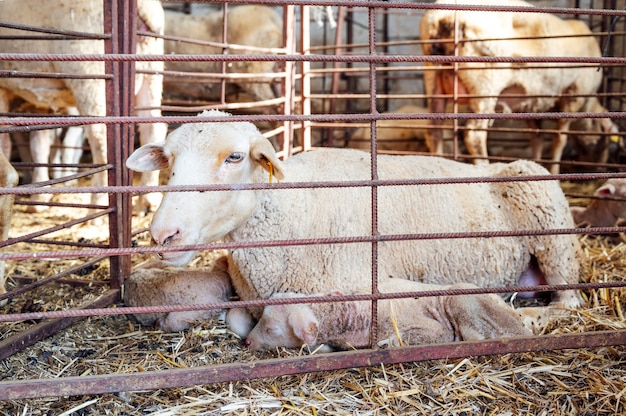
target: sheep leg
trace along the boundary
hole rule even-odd
[[[493,124],[493,120],[485,119],[472,119],[467,122],[467,131],[465,137],[465,144],[470,155],[477,157],[472,161],[476,164],[483,164],[488,163],[488,153],[487,146],[488,130],[489,126]],[[486,99],[475,99],[470,101],[470,107],[475,114],[484,114],[495,113],[497,102],[497,98],[492,98]]]
[[[476,119],[467,121],[467,130],[465,136],[465,144],[469,154],[476,157],[472,160],[476,164],[483,164],[488,163],[487,140],[487,129],[489,125],[489,120],[480,120]]]
[[[10,102],[11,94],[7,90],[0,88],[0,113],[8,113],[9,111]],[[10,158],[11,150],[11,141],[9,133],[0,133],[0,149],[4,155],[9,155]]]
[[[400,334],[402,344],[395,333],[387,337],[378,341],[377,345],[381,347],[397,347],[409,345],[415,345],[439,343],[450,342],[454,341],[453,331],[448,327],[443,325],[435,319],[429,319],[420,316],[420,325],[407,328],[402,328]]]
[[[60,152],[60,163],[67,164],[78,164],[84,150],[82,149],[84,132],[82,127],[78,126],[69,126],[65,132],[62,148]],[[52,170],[52,174],[53,178],[60,178],[74,174],[79,170],[76,168],[57,168]],[[71,115],[78,115],[78,110],[74,107],[70,107],[67,112]],[[70,183],[66,183],[68,186]]]
[[[106,142],[107,144],[106,126],[101,124],[86,125],[85,127],[92,156],[93,163],[98,165],[107,163]],[[92,183],[94,187],[105,187],[107,184],[107,176],[105,172],[97,172],[92,177]],[[98,205],[108,206],[108,195],[105,193],[93,193],[91,197],[91,204]],[[102,223],[102,219],[97,219],[92,222],[97,225]]]
[[[518,182],[514,185],[505,183],[499,185],[502,195],[506,195],[507,205],[512,209],[511,213],[513,220],[517,217],[520,224],[525,224],[530,229],[559,229],[572,227],[573,223],[567,220],[563,213],[570,210],[566,203],[555,205],[553,195],[562,192],[556,180],[548,185],[535,182]],[[536,257],[539,269],[544,274],[547,285],[562,285],[579,282],[580,273],[580,263],[579,259],[583,258],[577,238],[572,235],[550,235],[548,236],[528,237],[525,244],[529,249],[529,254]],[[508,165],[498,172],[498,176],[545,175],[545,170],[539,166],[525,161],[516,161]],[[573,309],[579,307],[582,303],[582,299],[577,291],[558,291],[550,305]],[[533,195],[535,201],[539,201],[529,210],[529,195]],[[562,214],[555,215],[555,211]]]
[[[532,159],[536,161],[540,160],[542,158],[543,150],[543,139],[538,131],[538,124],[537,120],[527,120],[527,124],[531,132],[530,131],[529,136],[531,147]]]
[[[226,315],[226,323],[229,329],[240,337],[240,338],[245,339],[253,328],[255,326],[256,322],[250,313],[244,308],[233,308],[229,309]]]
[[[559,162],[561,161],[563,151],[567,143],[567,132],[571,123],[571,119],[559,119],[558,122],[558,128],[557,126],[558,133],[556,133],[553,139],[552,148],[552,155],[551,159],[553,163],[551,164],[550,169],[551,174],[558,174],[560,171],[560,166]]]
[[[49,128],[44,130],[36,130],[31,132],[29,144],[32,157],[34,163],[47,164],[49,160],[51,146],[52,144],[52,134],[55,132]],[[48,168],[46,166],[42,167],[35,167],[33,170],[32,182],[35,183],[44,182],[49,180]],[[51,201],[52,195],[50,194],[35,194],[30,197],[31,201],[45,203]],[[27,211],[32,213],[41,212],[49,208],[44,205],[29,205]]]
[[[427,91],[429,113],[445,113],[446,99],[439,97],[432,97],[435,95],[442,95],[444,92],[440,72],[428,71],[424,71],[424,81]],[[426,129],[425,137],[426,145],[431,153],[439,155],[443,154],[442,130],[443,120],[437,119],[431,119],[431,128]]]
[[[454,296],[444,297],[441,302],[448,318],[454,328],[455,340],[475,340],[530,335],[530,332],[519,315],[498,296],[491,294],[482,295]]]
[[[156,324],[159,329],[165,332],[177,332],[182,331],[190,327],[195,322],[207,319],[220,314],[223,310],[208,310],[206,311],[191,311],[171,312],[164,317],[159,318]]]
[[[535,334],[541,334],[546,326],[553,320],[558,318],[565,317],[569,315],[568,309],[555,307],[551,305],[552,306],[540,307],[526,307],[515,309],[515,311],[519,316],[525,327],[530,330]]]

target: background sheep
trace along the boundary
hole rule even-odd
[[[163,246],[204,244],[220,239],[229,242],[363,236],[371,235],[371,189],[358,187],[216,192],[167,193],[153,219],[151,232],[156,245]],[[164,143],[145,145],[135,151],[125,163],[132,170],[171,169],[169,185],[267,183],[269,169],[276,178],[291,182],[366,180],[370,178],[370,154],[358,150],[326,148],[299,154],[282,163],[268,140],[249,122],[212,123],[209,118],[227,115],[217,110],[200,114],[208,121],[184,125],[170,134]],[[515,182],[383,187],[378,188],[378,231],[381,235],[572,228],[573,223],[568,204],[556,181]],[[573,283],[578,281],[581,254],[577,238],[571,234],[542,236],[394,241],[379,242],[379,275],[436,284],[472,283],[482,287],[514,285],[535,257],[549,284]],[[237,294],[244,300],[266,298],[277,292],[323,293],[332,290],[349,291],[369,289],[371,243],[354,243],[233,249],[229,258],[229,271]],[[377,157],[379,179],[420,179],[458,177],[545,175],[547,171],[531,161],[476,166],[429,156],[381,156]],[[195,251],[160,253],[165,264],[182,265],[192,260]],[[575,308],[582,302],[577,292],[560,292],[555,299],[562,305]]]
[[[576,224],[580,226],[583,225],[594,227],[611,227],[615,226],[618,220],[626,218],[626,182],[626,178],[612,178],[607,181],[595,191],[594,196],[601,198],[592,200],[587,207],[572,207],[571,210]]]
[[[531,13],[480,12],[445,10],[428,10],[421,20],[420,29],[424,55],[454,55],[455,18],[460,29],[458,51],[459,56],[548,56],[601,57],[601,52],[597,42],[589,28],[580,21],[560,19],[552,14]],[[595,94],[601,82],[602,74],[595,65],[566,67],[552,63],[523,65],[514,63],[458,63],[459,95],[470,94],[469,105],[473,113],[495,113],[498,106],[505,112],[592,112],[599,113],[608,111],[597,101]],[[453,71],[451,66],[449,70],[425,71],[425,83],[430,112],[442,112],[445,107],[445,99],[432,97],[439,94],[451,94],[453,90]],[[472,119],[467,122],[465,141],[470,155],[487,157],[487,129],[494,121],[486,119]],[[552,161],[560,161],[572,119],[559,119],[557,128],[559,132],[553,142]],[[459,0],[457,4],[522,6],[533,7],[528,3],[518,0]],[[430,133],[428,142],[431,151],[441,154],[441,131],[436,129]],[[617,128],[609,118],[598,118],[598,124],[603,132],[617,132]],[[534,134],[531,140],[534,158],[541,158],[542,138]],[[559,164],[553,163],[550,169],[552,173],[559,173]],[[601,135],[604,148],[608,145],[608,139]],[[521,94],[526,97],[506,97],[507,94]],[[438,0],[437,3],[447,3],[447,0]],[[441,124],[435,119],[432,124]],[[546,35],[551,39],[540,39]],[[599,156],[605,157],[604,150]]]
[[[529,329],[525,328],[518,314],[496,295],[475,295],[409,298],[379,301],[378,306],[378,335],[379,345],[397,346],[531,335]],[[339,350],[368,347],[370,343],[371,315],[371,303],[367,301],[350,301],[344,302],[271,305],[266,306],[258,323],[247,336],[246,345],[255,350],[279,347],[298,348],[305,344],[313,348],[321,344]],[[380,279],[380,290],[384,293],[425,291],[431,290],[476,288],[472,285],[462,284],[447,286],[421,284],[402,279]],[[271,298],[297,298],[305,295],[294,293],[276,293]],[[321,296],[342,295],[336,292]],[[400,335],[401,345],[396,335]]]
[[[0,112],[7,112],[12,98],[17,96],[37,107],[48,108],[57,111],[75,106],[81,116],[106,116],[106,100],[104,79],[0,78]],[[0,13],[6,21],[39,27],[44,27],[103,34],[103,6],[101,1],[58,0],[42,2],[35,0],[23,0],[17,8],[15,1],[0,2]],[[5,39],[0,41],[0,52],[13,53],[104,54],[104,42],[99,40],[55,41],[15,40]],[[58,61],[44,62],[21,62],[1,61],[0,69],[21,71],[100,75],[104,73],[104,62],[67,62]],[[162,76],[145,74],[137,76],[135,81],[136,107],[152,108],[137,111],[138,117],[160,116]],[[138,24],[147,25],[150,31],[163,34],[163,10],[160,2],[153,0],[138,0]],[[106,164],[106,127],[100,124],[85,126],[94,164]],[[145,143],[162,140],[166,133],[166,126],[161,123],[145,123],[139,125],[141,141]],[[137,54],[163,54],[163,40],[144,36],[137,41]],[[153,194],[140,198],[140,209],[155,208],[159,201],[159,195]],[[163,69],[162,62],[142,62],[136,64],[137,69],[159,71]],[[142,185],[158,185],[158,175],[153,173],[142,176]],[[106,186],[105,172],[93,176],[93,186]],[[108,205],[106,194],[95,194],[92,199],[93,204]],[[9,36],[22,33],[11,29],[0,28],[0,35]],[[5,150],[9,141],[8,135],[0,134]]]
[[[84,132],[81,126],[71,126],[65,129],[38,129],[28,132],[13,132],[11,137],[18,150],[20,161],[27,163],[32,163],[44,165],[33,167],[32,176],[28,170],[22,172],[22,184],[46,182],[52,178],[60,178],[77,172],[77,168],[61,167],[50,169],[45,165],[49,163],[78,164],[83,153],[82,149]],[[11,102],[13,112],[36,113],[51,114],[50,109],[42,109],[25,102],[20,99]],[[48,202],[51,198],[52,194],[35,194],[30,197],[30,201],[41,202]],[[28,212],[41,212],[49,207],[43,205],[30,205],[26,208]],[[78,115],[78,111],[74,107],[70,107],[65,111],[72,115]],[[70,185],[73,182],[65,182]],[[10,147],[6,150],[11,152]]]
[[[13,206],[14,195],[0,195],[0,237],[1,241],[5,241],[8,238]],[[16,171],[1,151],[0,154],[0,188],[16,187],[18,183],[18,175]],[[5,268],[5,261],[0,261],[0,294],[6,293],[4,272]],[[6,305],[6,300],[0,300],[0,306]]]
[[[283,22],[279,14],[270,7],[259,5],[243,5],[228,8],[227,17],[227,33],[226,42],[231,45],[230,53],[241,54],[258,54],[262,52],[240,48],[244,45],[260,48],[281,48],[283,44]],[[165,13],[165,35],[192,39],[223,44],[223,10],[191,15],[168,10]],[[208,82],[186,82],[182,79],[169,77],[165,79],[165,96],[187,99],[213,99],[220,97],[219,84]],[[269,100],[277,97],[271,86],[271,80],[263,77],[231,81],[255,100]],[[201,45],[181,41],[165,40],[165,50],[166,54],[223,54],[223,47]],[[221,62],[199,62],[167,62],[164,69],[171,71],[193,72],[207,74],[222,72]],[[258,74],[269,74],[275,71],[275,62],[227,62],[226,72],[231,73]]]
[[[127,306],[155,306],[216,303],[229,301],[234,294],[229,276],[224,266],[226,261],[218,261],[212,270],[188,270],[184,269],[162,270],[153,267],[136,269],[124,282],[124,301]],[[219,315],[224,309],[213,309],[202,311],[186,311],[165,313],[139,314],[133,315],[134,319],[143,325],[156,325],[162,330],[168,332],[174,332],[186,329],[195,321]],[[245,311],[234,308],[228,311],[232,316],[228,321],[236,333],[247,334],[251,328],[251,319],[242,320]]]

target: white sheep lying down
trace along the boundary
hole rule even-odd
[[[153,219],[151,231],[155,244],[164,247],[210,243],[220,239],[226,242],[266,241],[295,239],[372,236],[371,191],[369,187],[323,188],[167,193]],[[184,125],[169,134],[165,142],[141,146],[127,159],[126,166],[136,171],[170,169],[169,185],[267,183],[270,169],[276,178],[289,182],[369,180],[370,176],[370,154],[359,150],[326,148],[298,154],[281,163],[270,143],[250,122],[211,122],[212,118],[228,115],[217,110],[200,114],[202,122]],[[561,229],[574,227],[567,202],[557,181],[516,182],[396,186],[378,187],[378,233],[383,235]],[[405,279],[434,284],[470,283],[483,287],[515,285],[535,256],[548,284],[574,283],[579,281],[581,251],[575,235],[546,235],[539,236],[437,239],[416,239],[405,241],[385,241],[378,244],[379,276]],[[277,292],[321,293],[337,290],[348,293],[370,289],[372,244],[368,243],[329,244],[233,249],[229,255],[229,270],[236,292],[243,300],[268,298]],[[471,165],[430,156],[381,156],[377,157],[379,179],[425,179],[467,177],[518,177],[526,175],[547,175],[546,169],[530,161],[519,161],[509,164]],[[193,251],[163,251],[160,256],[166,264],[183,266],[195,256]],[[558,292],[553,303],[570,308],[579,306],[581,299],[576,291]],[[253,312],[258,319],[260,309]]]
[[[58,111],[76,107],[81,116],[106,116],[105,80],[99,79],[8,78],[7,78],[0,78],[0,112],[7,112],[12,99],[18,97],[36,107]],[[99,0],[54,0],[42,2],[37,0],[0,1],[0,15],[4,21],[39,27],[55,28],[90,33],[103,33],[103,2]],[[17,40],[5,39],[0,41],[0,53],[99,54],[104,54],[104,40]],[[74,61],[26,62],[0,61],[0,69],[46,73],[60,73],[86,75],[104,75],[104,62]],[[162,76],[153,74],[137,74],[135,81],[136,106],[146,108],[137,112],[138,117],[161,116]],[[139,0],[137,4],[138,24],[156,33],[163,34],[164,17],[161,2],[154,0]],[[104,164],[107,160],[107,147],[106,126],[102,124],[85,125],[94,164]],[[162,123],[143,123],[138,126],[142,143],[162,141],[168,128]],[[142,37],[137,40],[137,54],[163,54],[163,40],[151,37]],[[158,194],[144,195],[138,203],[140,209],[156,208],[160,201]],[[163,70],[163,62],[138,62],[136,68],[157,71]],[[142,185],[158,185],[158,175],[152,173],[142,175]],[[93,176],[93,186],[106,186],[106,173],[98,173]],[[0,27],[0,36],[23,36],[24,32]],[[108,205],[106,194],[93,194],[92,203]],[[8,134],[0,134],[0,142],[9,143]]]
[[[261,5],[242,5],[228,8],[226,42],[232,45],[262,48],[283,48],[283,20],[273,8]],[[201,14],[192,15],[165,10],[165,35],[195,39],[202,41],[223,43],[223,11],[219,10]],[[165,96],[187,99],[220,99],[219,83],[203,82],[186,82],[185,78],[175,78],[167,77],[164,82]],[[258,77],[249,79],[233,80],[232,84],[237,85],[254,100],[269,100],[277,97],[271,86],[273,79]],[[165,40],[165,54],[222,54],[222,47],[203,45],[174,40]],[[213,73],[222,74],[222,62],[197,62],[171,61],[165,63],[165,70],[211,74]],[[270,74],[275,71],[275,63],[270,61],[244,61],[240,62],[227,62],[226,73],[261,74]],[[230,48],[229,54],[261,54],[262,52],[248,49]]]
[[[441,10],[432,9],[425,13],[420,24],[421,40],[427,42],[422,45],[424,55],[454,55],[455,19],[458,20],[459,56],[528,57],[601,57],[601,52],[597,41],[587,26],[579,20],[563,20],[552,14]],[[458,90],[460,95],[470,94],[468,101],[472,113],[495,113],[498,107],[504,112],[585,112],[602,113],[607,112],[594,95],[601,84],[602,74],[596,65],[566,65],[551,63],[469,63],[459,62],[458,67]],[[424,76],[430,111],[434,113],[444,112],[446,99],[433,97],[442,94],[453,94],[453,70],[451,65],[449,70],[425,71]],[[465,143],[470,155],[487,157],[487,129],[494,121],[487,119],[469,119],[466,126]],[[600,158],[597,162],[606,162],[609,137],[600,135],[579,139],[581,147]],[[558,132],[553,140],[552,161],[559,162],[567,140],[567,134],[573,119],[558,119]],[[578,125],[595,132],[616,133],[618,129],[609,118],[600,117],[593,122],[589,120]],[[532,7],[529,3],[519,0],[457,0],[456,4],[515,6]],[[441,155],[441,130],[436,129],[429,133],[428,143],[431,151]],[[537,133],[530,138],[534,158],[541,159],[542,138]],[[555,162],[551,167],[551,173],[559,173],[559,165]],[[447,0],[439,0],[435,3],[451,3]],[[598,141],[602,142],[601,149],[597,148]],[[442,122],[434,119],[433,124]]]
[[[405,298],[380,301],[378,305],[378,346],[397,346],[472,340],[530,335],[530,330],[523,325],[519,315],[498,296],[493,294]],[[371,301],[348,301],[343,302],[282,304],[265,306],[261,318],[246,338],[246,345],[255,350],[279,347],[298,348],[305,344],[313,348],[324,343],[323,350],[342,350],[369,346],[371,326]],[[447,286],[422,284],[403,279],[382,278],[379,287],[382,293],[407,292],[417,292],[431,290],[477,288],[473,285],[464,283]],[[272,299],[308,296],[299,293],[274,293]],[[327,294],[316,294],[316,296],[330,297],[341,295],[340,291]]]

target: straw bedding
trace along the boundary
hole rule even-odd
[[[418,414],[441,415],[600,415],[626,412],[626,365],[626,348],[608,346],[599,348],[421,362],[189,387],[142,392],[22,400],[0,403],[0,415],[216,415],[225,414],[258,415],[317,415],[393,415]],[[203,322],[181,333],[165,333],[137,325],[123,316],[90,317],[0,362],[0,381],[159,370],[234,362],[250,362],[268,358],[297,356],[309,352],[288,350],[260,353],[249,352],[218,318]],[[22,311],[67,309],[106,291],[107,266],[95,266],[72,278],[93,280],[90,285],[53,284],[12,300],[0,313],[13,313]],[[578,313],[549,325],[546,333],[569,333],[624,328],[624,292],[616,288],[585,293],[589,305]],[[626,244],[618,237],[580,237],[591,262],[586,274],[591,282],[623,280],[626,269]],[[8,271],[10,288],[20,283],[19,276],[44,277],[82,260],[46,261],[9,264]],[[30,232],[33,217],[17,206],[13,236]],[[46,223],[57,224],[63,219],[58,208],[37,216],[38,228]],[[0,324],[0,339],[22,330],[31,322]],[[104,232],[83,227],[76,233],[85,233],[87,239],[101,242]],[[595,184],[585,186],[564,184],[567,191],[590,194]],[[145,227],[149,220],[134,218],[133,230]],[[197,262],[209,264],[216,254],[208,254]],[[140,244],[147,244],[148,235],[137,236]],[[140,263],[148,259],[137,257],[132,262]]]

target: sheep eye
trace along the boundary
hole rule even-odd
[[[237,163],[241,162],[244,158],[244,155],[241,153],[236,152],[231,154],[225,159],[225,163]]]

